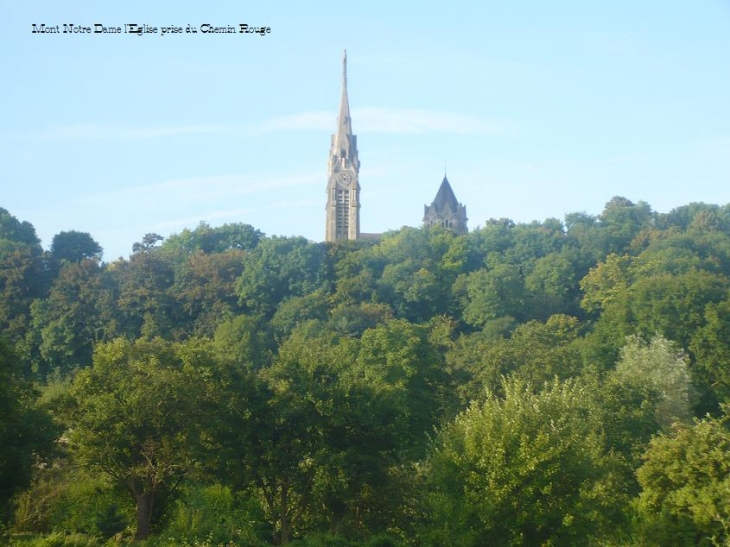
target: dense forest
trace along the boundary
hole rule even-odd
[[[146,233],[126,259],[102,262],[102,249],[91,234],[71,230],[57,234],[45,251],[32,224],[0,208],[0,522],[0,541],[26,547],[120,544],[210,546],[224,545],[379,546],[595,545],[600,546],[730,545],[730,207],[694,203],[660,215],[647,204],[614,196],[598,217],[581,213],[526,224],[495,218],[462,237],[440,229],[401,228],[373,241],[315,243],[299,237],[268,237],[247,224],[201,225],[166,238]]]

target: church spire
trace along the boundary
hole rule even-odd
[[[328,170],[326,236],[326,241],[355,240],[359,238],[359,211],[360,207],[359,194],[360,190],[359,179],[359,162],[356,137],[352,132],[349,103],[347,89],[347,57],[345,49],[343,56],[342,75],[342,92],[336,132],[332,136]]]
[[[352,130],[347,87],[347,53],[344,49],[343,59],[342,93],[338,121],[337,142],[340,148],[344,148],[344,146],[348,141],[347,137],[352,136]]]

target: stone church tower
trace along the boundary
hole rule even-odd
[[[424,214],[423,227],[441,226],[450,230],[458,234],[467,234],[467,224],[466,207],[459,203],[445,175],[434,200],[430,206],[424,206]]]
[[[328,174],[325,241],[330,242],[345,240],[357,240],[360,236],[359,214],[360,206],[360,195],[359,174],[360,162],[358,156],[356,136],[352,134],[352,129],[347,91],[347,59],[345,50],[343,57],[343,69],[342,94],[338,119],[337,131],[332,137],[330,155],[328,165]]]

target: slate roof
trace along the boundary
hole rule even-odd
[[[458,211],[459,205],[458,201],[452,189],[446,176],[445,175],[440,187],[432,204],[436,211],[440,212],[445,209],[447,204],[450,206],[450,210],[454,212]]]

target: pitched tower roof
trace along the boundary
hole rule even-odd
[[[424,206],[424,214],[423,227],[441,226],[450,230],[458,234],[463,234],[467,233],[467,224],[466,207],[459,203],[445,174],[434,200],[430,206]]]
[[[448,203],[451,211],[456,212],[459,206],[459,203],[454,193],[446,176],[445,175],[438,191],[432,205],[436,211],[440,212],[444,210]]]

